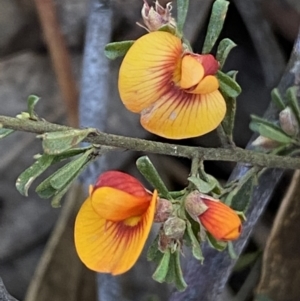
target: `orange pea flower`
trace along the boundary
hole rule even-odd
[[[110,273],[114,275],[122,274],[131,268],[137,260],[142,250],[150,231],[151,226],[153,222],[157,196],[156,190],[153,195],[146,190],[139,181],[127,174],[116,171],[109,171],[102,174],[98,179],[94,187],[90,186],[90,194],[83,204],[77,216],[75,223],[75,244],[78,255],[84,264],[89,268],[95,271],[105,273]]]
[[[194,191],[186,197],[185,205],[186,209],[192,218],[197,221],[201,223],[206,230],[218,240],[227,241],[234,240],[238,238],[241,232],[241,221],[239,217],[235,211],[225,204],[220,201],[215,199],[211,197],[198,192],[199,191]]]
[[[147,34],[138,39],[128,51],[121,65],[119,75],[119,90],[121,99],[129,111],[141,114],[141,124],[148,131],[163,137],[175,139],[181,139],[199,136],[214,130],[221,122],[225,116],[226,106],[223,96],[219,91],[219,83],[215,75],[220,65],[212,55],[199,55],[187,51],[179,38],[167,32],[155,31]]]

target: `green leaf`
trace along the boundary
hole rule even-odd
[[[175,254],[171,254],[169,263],[169,267],[168,272],[165,278],[165,282],[171,284],[171,283],[175,283],[176,275],[176,259],[174,255]]]
[[[72,179],[79,169],[80,170],[83,165],[84,167],[89,160],[89,158],[91,153],[92,152],[88,151],[86,153],[82,155],[78,158],[66,164],[61,168],[51,177],[50,182],[51,185],[54,189],[59,190],[61,189],[69,183],[70,179]]]
[[[8,136],[14,132],[14,130],[5,128],[0,128],[0,139],[4,138]]]
[[[72,161],[65,165],[43,181],[37,186],[36,191],[40,197],[46,199],[58,195],[56,198],[57,200],[62,195],[58,192],[66,190],[65,187],[69,187],[70,185],[82,171],[87,165],[91,159],[91,154],[93,150],[87,151],[81,156],[77,159]]]
[[[85,168],[89,163],[89,160],[83,164],[78,170],[75,170],[71,178],[70,176],[68,182],[65,182],[65,186],[55,192],[54,196],[51,202],[51,205],[55,208],[57,208],[61,206],[60,202],[62,198],[69,189],[71,186],[73,182],[80,174]]]
[[[220,68],[221,70],[224,65],[226,60],[230,52],[236,45],[233,41],[227,38],[223,39],[222,39],[218,46],[216,57],[217,60],[220,64]]]
[[[177,28],[179,33],[182,34],[188,10],[189,4],[189,0],[177,0]]]
[[[188,178],[188,181],[194,184],[200,192],[204,193],[208,193],[212,191],[216,186],[218,184],[216,179],[213,177],[207,174],[207,176],[209,180],[209,182],[207,182],[198,177],[192,176]]]
[[[34,180],[40,175],[52,164],[54,157],[55,156],[43,154],[36,162],[23,172],[21,174],[18,178],[16,182],[16,187],[19,192],[24,196],[28,196],[28,190]]]
[[[171,198],[169,192],[154,166],[150,160],[148,156],[143,156],[139,158],[138,158],[136,162],[136,165],[138,169],[145,178],[159,193],[162,197],[169,199]]]
[[[107,58],[112,59],[112,60],[122,56],[126,55],[127,52],[134,43],[136,41],[130,40],[129,41],[115,42],[107,44],[105,47],[104,53]]]
[[[228,97],[235,98],[241,93],[241,88],[238,84],[231,76],[226,74],[219,70],[216,75],[219,81],[220,89],[222,93],[223,94]]]
[[[271,92],[271,98],[273,102],[278,108],[280,110],[284,110],[286,106],[285,105],[283,100],[279,92],[278,88],[274,88]]]
[[[252,266],[254,262],[256,262],[259,257],[260,257],[262,253],[261,251],[257,251],[255,252],[247,253],[243,255],[240,256],[235,265],[234,270],[235,272],[239,272],[250,266]]]
[[[147,260],[149,261],[153,261],[158,264],[161,260],[162,258],[164,253],[161,252],[158,247],[159,237],[160,236],[157,236],[150,246],[147,253]]]
[[[228,241],[228,246],[227,244],[228,248],[228,251],[230,258],[234,260],[238,258],[238,257],[234,249],[232,241]]]
[[[251,115],[252,121],[251,121],[249,126],[251,130],[258,133],[262,136],[281,143],[285,144],[289,144],[293,142],[293,139],[284,132],[283,131],[280,127],[266,120],[254,115]]]
[[[246,175],[244,178],[239,181],[241,181],[238,186],[234,189],[234,191],[232,195],[230,207],[235,210],[237,211],[244,212],[248,209],[251,199],[253,191],[255,185],[257,185],[257,175],[255,174],[250,174],[250,176]]]
[[[201,261],[202,264],[204,260],[204,259],[200,245],[200,244],[195,235],[193,231],[191,223],[188,221],[186,221],[187,227],[187,235],[190,241],[192,248],[192,253],[193,255],[196,259]]]
[[[236,98],[234,97],[229,97],[225,95],[224,97],[226,104],[226,113],[224,118],[222,122],[222,125],[226,135],[232,140],[236,111]],[[236,79],[237,71],[232,71],[229,76],[234,80]]]
[[[43,139],[42,145],[45,153],[51,155],[56,155],[61,153],[73,147],[79,143],[84,139],[90,134],[95,132],[95,130],[93,129],[84,129],[82,130],[70,130],[54,132],[46,133],[38,136],[38,137]]]
[[[157,268],[152,276],[152,278],[156,281],[160,283],[164,282],[168,272],[170,259],[171,254],[169,249],[167,249],[162,258]]]
[[[175,280],[175,285],[178,291],[184,291],[187,287],[187,285],[184,279],[181,267],[180,258],[180,251],[177,249],[174,254],[171,255],[175,256],[175,271],[176,275]]]
[[[227,242],[223,241],[219,241],[214,238],[209,232],[205,232],[207,233],[207,238],[209,243],[211,247],[219,251],[221,251],[225,250],[227,246]]]
[[[222,0],[216,0],[213,5],[212,10],[211,16],[209,22],[207,32],[204,43],[202,51],[203,54],[209,53],[212,49],[216,42],[222,30],[226,15],[229,3],[228,1]]]
[[[27,100],[27,105],[28,111],[30,118],[30,119],[34,120],[38,120],[37,115],[36,115],[34,110],[36,105],[40,99],[38,96],[34,95],[30,95]]]
[[[288,101],[288,103],[291,107],[295,115],[299,125],[300,125],[300,110],[298,102],[297,94],[298,88],[299,87],[295,86],[287,89],[286,93]]]

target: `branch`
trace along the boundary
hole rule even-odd
[[[174,144],[165,143],[150,141],[142,139],[126,137],[117,135],[109,134],[103,132],[95,131],[97,132],[87,137],[84,141],[90,143],[137,151],[141,151],[180,157],[183,157],[191,159],[195,157],[201,158],[201,160],[222,161],[238,162],[245,163],[252,165],[257,165],[262,167],[292,169],[300,169],[300,158],[284,157],[275,155],[265,154],[249,150],[245,150],[240,148],[225,149],[219,148],[209,148],[185,146]],[[5,128],[21,131],[30,132],[38,134],[42,134],[46,132],[63,131],[73,129],[73,128],[43,121],[37,121],[27,120],[4,116],[0,116],[0,124]]]

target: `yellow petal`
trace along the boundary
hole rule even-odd
[[[224,99],[220,92],[217,90],[211,93],[203,95],[197,94],[189,94],[175,87],[170,92],[164,95],[152,106],[141,113],[141,124],[148,131],[163,137],[174,139],[183,139],[203,135],[215,129],[221,122],[225,116],[226,106]]]
[[[180,69],[180,64],[182,49],[181,40],[168,32],[155,31],[145,35],[140,38],[134,43],[125,56],[119,71],[119,90],[121,99],[126,107],[133,112],[139,112],[148,107],[167,92],[173,79],[175,68]]]
[[[218,80],[215,76],[209,75],[202,79],[195,89],[190,92],[190,93],[201,94],[207,94],[212,92],[218,89],[219,88],[219,84]]]
[[[186,89],[190,88],[198,84],[203,77],[204,75],[204,69],[202,65],[196,59],[189,55],[185,55],[182,59],[181,70],[181,77],[180,84],[181,88]]]
[[[140,220],[134,219],[138,223],[111,222],[99,217],[92,206],[90,197],[84,202],[77,216],[75,223],[75,244],[77,252],[80,258],[87,267],[95,271],[103,273],[110,273],[114,275],[122,274],[131,268],[139,257],[150,231],[151,226],[153,222],[155,208],[157,196],[157,192],[155,190],[150,205],[145,213],[141,216]]]
[[[149,206],[151,198],[150,193],[142,197],[138,197],[123,191],[110,187],[102,187],[97,189],[92,193],[91,198],[92,205],[94,209],[98,214],[102,218],[112,221],[119,221],[124,220],[131,217],[142,215],[146,211]]]

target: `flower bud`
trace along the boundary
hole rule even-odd
[[[252,142],[252,146],[260,148],[266,150],[271,150],[275,148],[280,145],[280,143],[276,141],[266,137],[260,136],[259,136]]]
[[[160,5],[158,1],[155,2],[155,9],[154,7],[150,7],[146,1],[144,0],[144,4],[142,10],[142,15],[145,26],[142,25],[138,23],[138,25],[139,25],[144,28],[150,32],[152,31],[156,31],[163,26],[168,24],[172,27],[176,28],[176,23],[174,19],[171,15],[172,6],[171,3],[168,3],[165,8]]]
[[[172,211],[172,203],[169,201],[165,199],[161,198],[159,198],[156,207],[156,211],[154,217],[154,222],[161,223],[166,221],[169,217]]]
[[[290,136],[295,136],[298,134],[299,130],[299,125],[295,115],[290,107],[286,107],[283,111],[281,111],[279,115],[279,119],[280,125],[283,131]]]
[[[185,207],[190,216],[197,221],[212,235],[218,240],[228,241],[236,239],[239,237],[241,230],[241,221],[239,217],[236,212],[226,205],[220,201],[209,196],[203,194],[197,191],[194,191],[188,195],[185,201]]]
[[[169,238],[176,239],[180,239],[183,237],[185,230],[186,226],[186,222],[183,220],[177,217],[171,217],[164,223],[163,227],[165,235]]]

